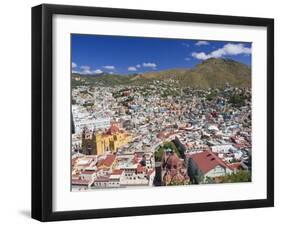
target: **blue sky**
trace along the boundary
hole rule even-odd
[[[148,38],[138,37],[111,36],[97,35],[88,35],[72,34],[71,38],[72,52],[72,71],[87,74],[98,74],[103,72],[121,74],[125,74],[140,73],[150,71],[157,71],[174,68],[191,68],[203,61],[212,57],[219,58],[227,58],[235,60],[251,66],[251,43],[224,41],[191,40],[181,39]]]

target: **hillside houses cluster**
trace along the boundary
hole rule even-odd
[[[135,86],[91,87],[84,86],[75,88],[72,95],[73,101],[72,109],[75,131],[72,135],[72,188],[80,190],[137,186],[158,186],[199,183],[219,183],[224,176],[241,171],[251,172],[251,106],[248,100],[250,92],[247,88],[236,88],[227,86],[223,89],[207,89],[183,88],[165,81],[156,81],[152,84]],[[113,150],[109,144],[102,155],[84,155],[82,135],[84,129],[90,130],[94,134],[106,133],[113,123],[132,137]],[[174,144],[176,150],[165,149],[162,160],[155,160],[155,154],[169,142]],[[247,97],[240,106],[230,102],[233,93]],[[116,135],[111,134],[114,139],[123,139]],[[95,139],[93,145],[85,148],[95,149]]]

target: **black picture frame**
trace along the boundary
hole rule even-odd
[[[266,207],[270,207],[274,206],[274,19],[230,16],[194,14],[171,12],[150,11],[126,9],[73,6],[43,4],[32,8],[32,218],[42,221],[73,220],[76,219],[99,218],[131,216],[139,215],[162,214],[200,211],[223,210],[249,208]],[[178,204],[136,207],[86,210],[79,210],[56,212],[52,210],[53,195],[52,190],[52,119],[53,104],[52,101],[53,96],[52,91],[53,87],[52,70],[52,17],[56,14],[106,17],[119,18],[157,20],[220,24],[227,25],[242,25],[263,27],[267,27],[267,140],[267,198],[265,199],[217,202],[186,204]]]

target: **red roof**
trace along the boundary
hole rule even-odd
[[[231,168],[216,155],[211,151],[209,150],[207,150],[202,152],[194,154],[191,156],[192,160],[196,163],[197,166],[204,174],[215,168],[215,167],[219,165],[225,168],[228,168],[232,170],[232,168]]]
[[[114,123],[112,124],[111,125],[107,132],[105,133],[109,135],[115,134],[120,131],[119,126],[118,128],[117,124]]]
[[[90,181],[86,180],[76,179],[72,179],[72,185],[88,185]]]
[[[89,170],[84,170],[86,171],[82,171],[81,174],[93,174],[97,171]]]
[[[123,171],[122,169],[116,169],[110,174],[113,175],[121,175]]]
[[[116,156],[114,155],[107,155],[105,159],[101,160],[98,164],[98,166],[99,166],[106,165],[104,166],[110,167],[113,163],[115,160]]]
[[[138,157],[135,155],[132,161],[133,161],[134,164],[138,163],[139,161]]]
[[[239,162],[234,163],[228,164],[230,165],[228,166],[234,170],[235,169],[239,169],[241,165],[241,163]]]

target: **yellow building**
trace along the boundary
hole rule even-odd
[[[93,155],[101,155],[108,151],[115,153],[119,147],[128,143],[132,138],[132,136],[124,131],[119,129],[118,125],[114,122],[107,131],[103,133],[101,132],[93,132],[91,133],[84,131],[82,137],[82,144],[83,152],[84,154]]]

